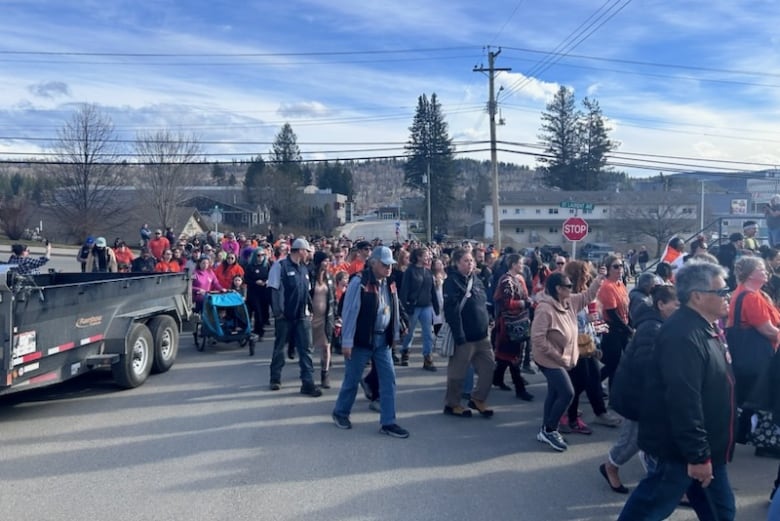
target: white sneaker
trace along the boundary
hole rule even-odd
[[[543,426],[537,435],[537,440],[541,442],[546,443],[552,447],[555,451],[563,452],[567,450],[568,446],[558,431],[546,432]]]

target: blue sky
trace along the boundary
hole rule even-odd
[[[486,3],[462,0],[411,1],[301,0],[246,2],[160,0],[151,2],[97,1],[0,0],[0,156],[8,158],[45,157],[58,131],[80,102],[96,103],[111,116],[120,139],[132,140],[138,132],[168,129],[197,135],[210,160],[230,160],[266,152],[283,122],[292,124],[305,158],[351,158],[401,154],[419,94],[437,92],[456,147],[465,157],[486,158],[485,145],[471,142],[488,140],[487,77],[472,70],[487,63],[485,46],[502,47],[496,66],[513,68],[497,77],[501,114],[507,124],[498,128],[498,140],[517,144],[501,146],[500,161],[535,165],[533,144],[537,144],[541,112],[560,84],[574,89],[577,100],[589,95],[598,100],[620,146],[615,162],[642,176],[676,168],[714,167],[753,170],[780,165],[780,36],[780,2],[773,0],[662,1],[658,0],[500,0]]]

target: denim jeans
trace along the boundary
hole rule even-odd
[[[292,339],[297,351],[300,370],[300,378],[303,385],[308,386],[313,386],[312,335],[311,320],[307,318],[291,321],[278,317],[275,321],[275,335],[273,352],[270,367],[270,383],[281,383],[282,370],[285,364],[285,351],[288,341],[289,335],[293,335]]]
[[[769,511],[767,519],[769,521],[780,521],[780,492],[776,492],[773,498]]]
[[[396,391],[395,372],[390,348],[387,344],[385,333],[374,334],[374,347],[362,347],[356,346],[352,349],[350,358],[345,361],[345,372],[344,377],[333,412],[335,415],[348,418],[355,401],[364,369],[370,359],[376,368],[379,381],[380,425],[390,425],[395,423],[395,403]]]
[[[639,426],[638,422],[624,418],[619,429],[617,441],[608,452],[609,462],[615,466],[619,467],[625,464],[635,455],[639,452],[638,441],[638,430]]]
[[[550,368],[539,366],[547,381],[548,389],[544,405],[543,422],[543,426],[549,431],[558,429],[560,419],[571,403],[574,395],[574,390],[568,372],[562,368]]]
[[[425,307],[415,307],[413,312],[409,318],[409,326],[407,335],[404,339],[401,351],[405,353],[409,350],[413,337],[414,331],[419,320],[421,325],[422,339],[422,352],[425,357],[431,355],[433,340],[433,305]]]
[[[780,244],[780,228],[776,229],[769,229],[768,231],[770,246],[777,248]]]
[[[659,459],[646,454],[645,460],[648,465],[648,472],[628,499],[617,521],[659,521],[668,518],[678,505],[683,493],[687,494],[692,507],[701,521],[734,521],[736,512],[735,501],[728,477],[726,464],[713,465],[713,479],[707,488],[703,488],[687,474],[687,463]]]

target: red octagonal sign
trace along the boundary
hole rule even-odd
[[[580,241],[586,237],[588,233],[588,225],[586,221],[579,217],[570,217],[564,221],[562,231],[563,236],[570,241]]]

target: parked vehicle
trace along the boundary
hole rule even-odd
[[[580,259],[587,260],[594,262],[599,262],[607,255],[614,253],[614,249],[610,244],[604,243],[586,243],[582,248],[578,249],[577,255]]]
[[[110,369],[117,384],[124,388],[133,388],[143,384],[151,372],[167,372],[175,362],[182,325],[189,318],[191,311],[191,283],[188,273],[127,274],[123,273],[52,273],[37,275],[18,275],[12,265],[2,265],[0,269],[0,362],[2,366],[0,377],[0,395],[49,385],[64,381],[94,369]]]

